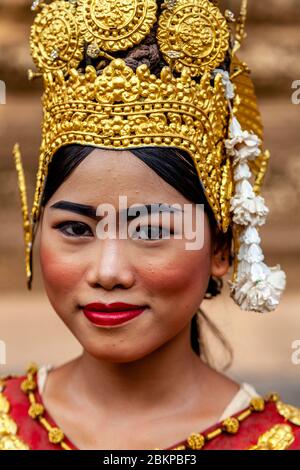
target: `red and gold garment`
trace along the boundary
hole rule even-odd
[[[300,450],[300,409],[282,402],[277,394],[272,394],[265,399],[261,397],[252,398],[249,407],[242,411],[200,433],[192,433],[185,441],[179,442],[168,448],[159,450],[183,450],[187,449],[198,450]],[[32,365],[25,376],[10,376],[0,380],[0,450],[78,450],[58,427],[45,408],[38,390],[36,377],[38,369]]]

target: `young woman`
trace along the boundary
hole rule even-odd
[[[2,379],[0,402],[0,448],[5,449],[246,449],[300,449],[299,410],[282,402],[275,394],[263,398],[249,383],[238,384],[210,366],[201,338],[203,321],[208,321],[200,307],[205,297],[213,297],[220,293],[224,276],[234,260],[233,298],[244,309],[262,311],[275,309],[282,286],[282,271],[267,267],[263,262],[256,228],[266,212],[263,201],[253,194],[249,179],[251,159],[262,171],[252,170],[258,184],[262,177],[266,160],[261,160],[255,134],[242,132],[231,113],[234,102],[228,71],[232,70],[228,47],[224,49],[228,29],[219,9],[210,1],[141,2],[136,12],[135,33],[121,23],[136,6],[136,2],[128,2],[127,11],[109,1],[105,13],[99,1],[97,16],[102,22],[102,30],[91,13],[91,2],[84,0],[75,5],[61,0],[40,8],[32,33],[32,54],[45,79],[43,139],[35,200],[31,219],[27,214],[19,150],[15,149],[23,200],[28,278],[31,283],[31,254],[33,238],[37,236],[45,289],[55,311],[82,346],[82,355],[59,367],[29,366],[27,375]],[[179,50],[171,40],[172,54],[165,53],[166,35],[177,21],[185,32],[185,38],[194,48],[199,26],[203,60],[199,50],[194,63],[176,68]],[[217,40],[223,45],[214,56],[224,73],[199,80],[199,70],[205,75],[210,30],[204,23],[204,12],[217,22]],[[69,22],[69,34],[84,35],[84,55],[81,49],[69,58],[69,66],[63,58],[62,39],[53,45],[62,17]],[[188,207],[191,225],[203,242],[193,249],[187,249],[190,238],[187,232],[178,235],[183,213]],[[106,237],[101,223],[103,206],[115,209],[117,236],[111,227]],[[136,207],[151,209],[138,215],[127,210]],[[120,208],[120,196],[126,197],[125,207]],[[72,23],[74,16],[78,22],[80,33]],[[229,201],[233,217],[229,222]],[[126,27],[128,43],[123,37]],[[254,272],[261,277],[253,281]],[[52,62],[44,57],[50,54]]]

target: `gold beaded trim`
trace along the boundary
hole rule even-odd
[[[254,412],[262,412],[264,409],[266,400],[262,397],[255,397],[251,399],[250,406],[236,417],[229,417],[222,422],[220,426],[206,434],[196,433],[195,432],[191,433],[187,440],[187,446],[183,445],[176,447],[171,450],[180,449],[184,450],[188,448],[195,450],[199,450],[203,449],[206,443],[219,436],[223,433],[232,434],[236,434],[239,430],[240,424]]]
[[[222,422],[220,426],[206,434],[192,432],[187,439],[187,445],[181,444],[169,450],[184,450],[188,449],[199,450],[203,449],[206,443],[219,436],[223,433],[232,434],[236,434],[239,430],[240,424],[254,412],[260,412],[264,411],[266,402],[280,402],[280,396],[276,393],[271,393],[267,398],[259,397],[253,397],[248,408],[235,417],[229,417]],[[42,426],[47,430],[49,441],[55,444],[60,444],[63,450],[72,450],[64,441],[65,437],[63,431],[57,427],[52,427],[48,421],[43,416],[45,409],[43,405],[37,401],[34,393],[37,388],[37,384],[35,378],[38,368],[36,364],[30,364],[27,369],[27,378],[21,383],[21,388],[28,397],[30,404],[28,415],[33,419],[37,419]],[[153,450],[165,450],[160,448],[156,448]]]
[[[44,406],[36,400],[35,392],[37,388],[37,384],[35,378],[38,368],[35,364],[30,364],[27,369],[27,376],[21,384],[21,389],[27,396],[30,403],[28,414],[31,418],[37,420],[44,428],[48,433],[48,438],[50,443],[55,444],[59,444],[63,450],[71,450],[71,449],[64,440],[65,438],[63,431],[57,427],[53,427],[49,422],[44,416],[45,410]]]

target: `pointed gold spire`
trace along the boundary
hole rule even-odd
[[[245,30],[246,26],[247,15],[248,7],[248,0],[241,0],[241,6],[239,16],[237,20],[236,27],[236,32],[234,45],[233,50],[233,55],[237,54],[236,53],[240,48],[243,42],[247,35]]]
[[[26,273],[27,279],[27,285],[28,289],[31,289],[32,275],[32,268],[31,264],[32,254],[32,226],[29,213],[28,206],[26,187],[25,178],[21,155],[20,148],[18,143],[16,143],[13,148],[13,153],[18,179],[18,183],[21,199],[21,203],[23,220],[23,224],[25,247]]]

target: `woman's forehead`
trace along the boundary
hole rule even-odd
[[[96,204],[99,198],[102,202],[105,197],[107,202],[118,199],[122,195],[127,196],[130,204],[136,203],[136,202],[145,204],[154,203],[172,203],[177,202],[186,203],[190,202],[178,191],[164,180],[152,169],[145,163],[129,151],[117,151],[102,149],[95,149],[78,165],[70,175],[57,190],[55,194],[55,199],[69,197],[76,197],[77,200],[81,198],[91,203]]]

